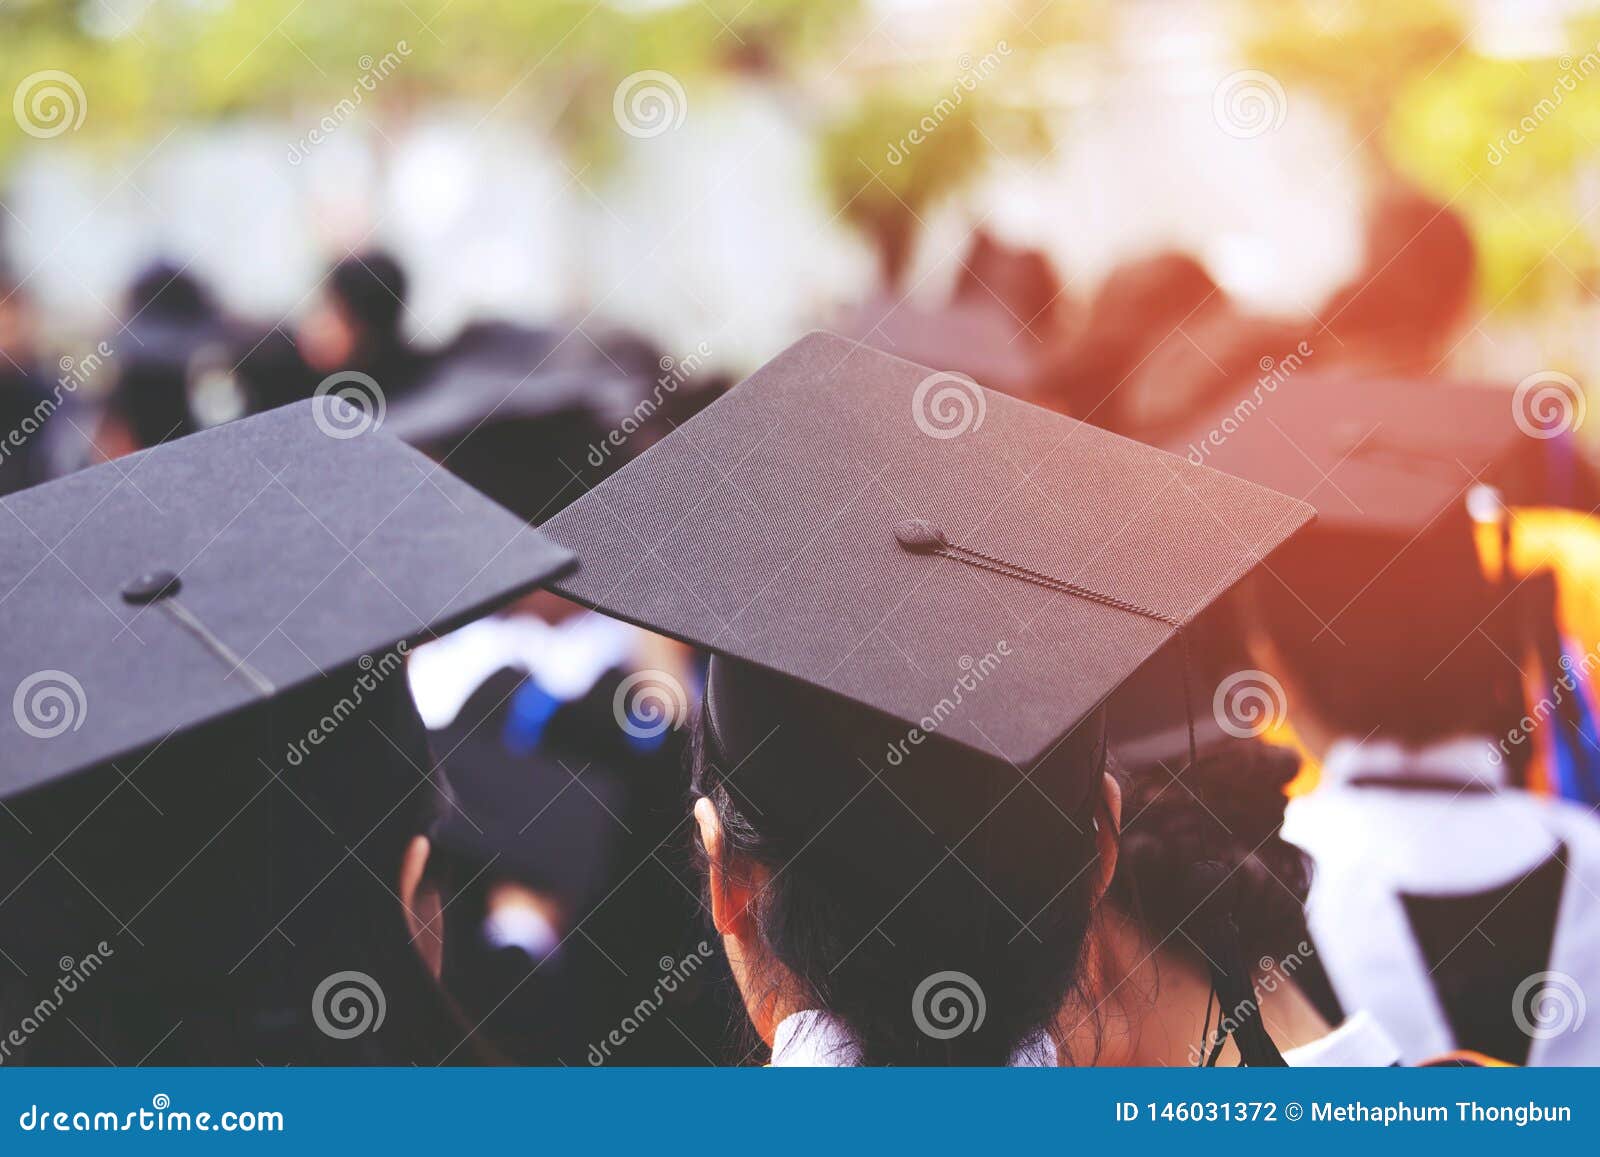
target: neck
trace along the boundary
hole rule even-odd
[[[817,1007],[816,1001],[807,1001],[791,974],[775,961],[768,960],[743,937],[724,934],[723,939],[724,952],[753,1029],[768,1048],[772,1048],[776,1027],[793,1014]]]
[[[1212,988],[1208,971],[1185,952],[1152,943],[1136,922],[1106,908],[1091,953],[1092,998],[1067,1008],[1058,1023],[1064,1064],[1191,1067],[1197,1065]],[[1330,1028],[1292,981],[1278,976],[1271,985],[1256,985],[1263,1023],[1281,1049],[1288,1050],[1324,1036]],[[1238,1065],[1238,1053],[1231,1039],[1224,1044],[1218,1065]]]
[[[765,1002],[760,1018],[756,1025],[758,1033],[769,1049],[773,1047],[776,1028],[785,1020],[797,1013],[816,1010],[821,1011],[817,1002],[783,998],[780,994],[774,993]]]

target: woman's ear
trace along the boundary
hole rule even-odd
[[[1109,771],[1103,775],[1102,796],[1095,815],[1095,835],[1098,858],[1098,870],[1095,885],[1095,899],[1097,903],[1107,892],[1114,876],[1118,858],[1122,811],[1122,794],[1119,782]]]
[[[431,844],[427,836],[417,835],[410,841],[403,855],[397,881],[397,894],[403,909],[412,943],[436,980],[441,977],[443,963],[442,904],[437,888],[423,886],[426,867],[431,851]]]
[[[726,870],[723,857],[724,847],[723,833],[716,807],[709,798],[701,797],[694,804],[694,813],[701,842],[709,859],[708,874],[713,923],[718,933],[725,937],[744,938],[752,932],[749,908],[753,895],[750,884]]]

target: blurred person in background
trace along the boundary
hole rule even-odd
[[[976,231],[952,292],[951,306],[976,306],[997,308],[1009,317],[1019,335],[1025,334],[1034,343],[1056,336],[1072,304],[1049,258],[1040,250],[1008,244],[981,227]]]
[[[42,482],[47,472],[42,430],[28,431],[38,417],[38,408],[49,396],[37,346],[37,320],[26,288],[0,273],[0,496]]]
[[[426,368],[427,359],[413,347],[402,330],[409,290],[409,278],[396,258],[380,249],[350,255],[336,262],[328,272],[316,304],[301,320],[294,333],[298,351],[316,380],[341,372],[361,373],[375,380],[387,398],[396,398],[413,388]]]
[[[1118,433],[1133,434],[1136,422],[1129,383],[1158,347],[1171,339],[1186,341],[1178,331],[1194,329],[1231,316],[1233,310],[1225,294],[1197,258],[1183,252],[1168,251],[1122,263],[1110,272],[1090,301],[1081,323],[1070,333],[1056,339],[1043,356],[1034,396],[1064,413]]]
[[[1320,370],[1335,364],[1366,373],[1436,373],[1452,352],[1468,319],[1475,289],[1476,252],[1464,222],[1455,211],[1405,187],[1391,183],[1374,201],[1369,215],[1362,267],[1354,278],[1305,321],[1255,316],[1230,299],[1195,257],[1175,251],[1130,261],[1113,270],[1092,300],[1085,323],[1071,337],[1056,343],[1041,372],[1040,396],[1067,413],[1154,444],[1161,444],[1207,409],[1261,388],[1275,389],[1313,359]]]
[[[970,378],[990,389],[1038,401],[1034,394],[1040,383],[1039,361],[1062,333],[1072,306],[1049,259],[1041,251],[1004,243],[982,228],[976,230],[947,302],[931,307],[913,303],[909,295],[881,294],[836,313],[824,327],[906,360]]]
[[[505,1056],[530,1064],[698,1064],[722,1057],[728,1010],[716,983],[726,970],[700,943],[692,869],[682,851],[683,746],[673,717],[643,718],[629,710],[639,688],[688,689],[701,680],[689,649],[544,591],[415,650],[407,672],[434,750],[456,789],[456,804],[439,829],[437,847],[463,885],[449,912],[444,983]],[[390,408],[384,426],[531,524],[542,522],[636,455],[715,383],[663,373],[659,352],[627,334],[577,335],[496,323],[473,324],[435,357],[424,382]],[[617,1042],[608,1038],[638,1001],[644,977],[674,974],[663,1004]]]
[[[1369,210],[1362,269],[1318,310],[1316,325],[1321,345],[1340,361],[1375,372],[1435,373],[1448,361],[1470,319],[1476,287],[1477,260],[1474,242],[1464,220],[1456,210],[1404,185],[1390,184],[1379,193]]]
[[[1503,582],[1485,577],[1472,523],[1453,481],[1422,482],[1440,470],[1436,459],[1412,459],[1405,487],[1439,486],[1444,506],[1414,529],[1431,505],[1408,507],[1393,489],[1402,454],[1393,443],[1351,470],[1334,467],[1325,490],[1351,495],[1363,511],[1340,518],[1323,502],[1323,520],[1284,551],[1245,603],[1257,678],[1275,677],[1296,735],[1322,767],[1316,788],[1291,803],[1283,834],[1310,854],[1317,868],[1309,906],[1311,932],[1340,1005],[1371,1011],[1400,1044],[1408,1062],[1462,1048],[1514,1064],[1594,1063],[1600,1034],[1574,1022],[1543,1033],[1540,1018],[1570,995],[1561,986],[1600,984],[1600,823],[1588,808],[1523,789],[1524,770],[1536,744],[1581,763],[1595,752],[1590,661],[1552,658],[1554,588],[1549,574]],[[1314,436],[1280,412],[1285,429],[1316,453]],[[1484,404],[1504,420],[1502,397],[1489,395]],[[1464,425],[1467,408],[1457,399],[1453,412]]]
[[[1280,572],[1295,589],[1265,590],[1255,603],[1258,663],[1279,678],[1297,735],[1322,765],[1318,787],[1290,805],[1284,834],[1313,856],[1317,875],[1310,902],[1311,930],[1340,1004],[1372,1011],[1399,1042],[1408,1062],[1462,1048],[1516,1064],[1583,1064],[1600,1057],[1600,1036],[1573,1023],[1568,1031],[1535,1035],[1547,981],[1559,1008],[1564,984],[1600,984],[1600,821],[1584,806],[1526,791],[1518,784],[1518,751],[1504,740],[1521,734],[1524,709],[1539,717],[1546,708],[1523,704],[1519,669],[1509,656],[1523,654],[1518,597],[1501,607],[1502,593],[1474,585],[1470,556],[1452,573],[1406,557],[1381,572],[1389,559],[1368,555],[1373,575],[1366,588],[1305,580],[1307,567],[1330,572],[1327,556],[1288,559]],[[1319,640],[1309,613],[1333,622]],[[1558,712],[1542,726],[1565,728]]]
[[[1414,1064],[1461,1048],[1511,1063],[1554,1063],[1586,1047],[1575,1033],[1534,1040],[1528,1026],[1544,974],[1592,975],[1592,900],[1600,886],[1600,824],[1586,810],[1524,791],[1535,754],[1553,780],[1594,783],[1597,744],[1591,667],[1562,635],[1551,574],[1495,572],[1487,560],[1515,556],[1516,505],[1547,502],[1564,474],[1552,461],[1552,440],[1527,437],[1516,422],[1513,391],[1427,379],[1352,375],[1342,370],[1295,381],[1251,407],[1224,402],[1168,444],[1191,460],[1313,503],[1318,520],[1276,555],[1235,604],[1248,650],[1217,672],[1216,718],[1254,734],[1286,724],[1320,771],[1303,782],[1287,813],[1282,835],[1308,852],[1316,868],[1308,908],[1310,934],[1338,1009],[1370,1012]]]
[[[107,340],[114,351],[115,378],[95,434],[94,451],[98,457],[113,458],[193,433],[197,430],[241,415],[245,409],[229,370],[233,331],[209,287],[187,267],[157,259],[140,270],[124,293],[122,327]]]
[[[701,939],[691,867],[682,853],[683,744],[668,719],[626,714],[638,687],[691,687],[700,679],[688,649],[543,592],[415,651],[408,674],[442,768],[455,788],[455,809],[444,817],[435,841],[460,888],[448,914],[444,984],[502,1054],[527,1064],[700,1064],[722,1055],[728,1011],[715,983],[726,970],[694,944]],[[659,1008],[619,1044],[605,1040],[639,998],[643,978],[666,972],[662,960],[684,963],[688,973]]]

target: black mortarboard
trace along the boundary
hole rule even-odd
[[[1017,318],[995,303],[964,301],[929,310],[897,299],[879,297],[851,311],[838,321],[839,331],[867,345],[916,363],[930,365],[970,377],[990,389],[1014,396],[1028,397],[1034,392],[1042,360],[1039,340],[1026,330],[1033,318]]]
[[[1195,460],[1312,502],[1319,513],[1315,528],[1284,551],[1256,592],[1250,608],[1330,723],[1366,734],[1381,723],[1406,741],[1427,739],[1439,728],[1461,727],[1476,712],[1480,727],[1489,712],[1517,711],[1517,674],[1510,657],[1520,653],[1521,608],[1536,592],[1492,583],[1479,561],[1471,501],[1488,486],[1510,501],[1540,501],[1551,491],[1549,441],[1518,420],[1518,396],[1511,390],[1424,380],[1356,379],[1298,375],[1200,422],[1174,449]],[[1468,688],[1484,702],[1469,708]]]
[[[98,991],[166,995],[146,1002],[123,996],[124,1029],[140,1012],[187,1008],[181,1032],[170,1022],[147,1026],[171,1056],[245,1062],[283,1047],[292,1058],[335,1044],[312,998],[318,980],[340,970],[359,970],[405,1007],[369,1055],[360,1036],[340,1056],[416,1056],[404,1042],[427,1004],[395,891],[402,850],[448,806],[403,676],[406,645],[505,603],[571,563],[569,554],[399,441],[323,409],[347,403],[321,398],[280,408],[93,468],[0,500],[0,629],[8,639],[0,682],[12,710],[0,713],[0,957],[34,976],[102,942],[115,946],[114,967],[95,979]],[[241,1030],[234,1045],[219,1044],[215,1017]]]
[[[1490,386],[1423,381],[1288,375],[1269,391],[1259,386],[1206,417],[1165,447],[1191,460],[1256,482],[1315,505],[1318,534],[1348,531],[1410,539],[1452,507],[1461,507],[1472,487],[1481,482],[1499,487],[1510,502],[1542,498],[1544,439],[1530,436],[1517,426],[1514,391]]]
[[[1079,815],[1099,772],[1081,753],[1103,747],[1081,724],[1156,650],[1312,517],[1306,505],[1053,413],[827,333],[809,335],[545,525],[548,534],[579,552],[582,564],[556,588],[582,603],[712,651],[708,718],[729,763],[763,764],[803,745],[812,755],[833,743],[827,759],[782,760],[788,771],[737,773],[738,786],[756,807],[819,825],[863,787],[878,780],[906,806],[884,814],[890,824],[914,815],[934,840],[958,841],[1026,774],[1060,812]],[[810,723],[767,745],[779,699],[801,705]],[[1079,759],[1051,758],[1070,736]],[[971,776],[974,758],[995,776]]]
[[[673,391],[657,388],[654,376],[642,373],[639,356],[612,357],[603,346],[575,332],[566,335],[499,322],[474,324],[437,355],[416,388],[389,406],[384,429],[440,460],[475,487],[530,521],[540,523],[626,459],[619,447],[641,450],[655,430],[639,433]]]
[[[0,529],[0,623],[8,642],[0,687],[20,688],[39,671],[67,674],[78,712],[67,706],[67,725],[29,717],[20,690],[13,714],[0,713],[0,745],[6,752],[0,796],[10,796],[201,725],[402,641],[449,629],[537,585],[570,562],[567,553],[400,442],[377,431],[349,437],[350,429],[320,420],[325,406],[344,402],[321,399],[288,406],[121,459],[6,498]]]
[[[581,411],[602,422],[619,422],[630,407],[630,389],[619,371],[606,372],[603,365],[570,366],[550,357],[553,344],[548,335],[497,324],[475,328],[470,340],[457,342],[438,356],[415,390],[391,407],[385,421],[390,432],[409,443],[431,445],[454,444],[484,426],[535,421]]]
[[[357,969],[404,1007],[369,1054],[362,1036],[337,1056],[409,1056],[426,998],[395,893],[401,851],[449,806],[403,674],[407,644],[510,601],[572,562],[570,554],[391,436],[355,429],[336,399],[296,403],[99,466],[0,500],[0,629],[7,636],[0,685],[12,710],[0,712],[0,959],[35,977],[93,948],[116,957],[95,985],[129,1012],[190,1008],[180,1032],[170,1021],[148,1027],[169,1056],[244,1061],[262,1055],[304,1056],[335,1043],[311,992],[325,975]],[[213,1015],[239,1027],[245,1050],[214,1053]]]

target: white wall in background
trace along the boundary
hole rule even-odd
[[[870,291],[875,265],[861,241],[822,200],[810,144],[814,111],[762,86],[740,81],[691,85],[684,123],[661,136],[628,140],[614,169],[579,171],[530,128],[464,108],[434,108],[403,124],[351,122],[291,165],[288,151],[305,126],[254,120],[190,129],[114,151],[51,139],[26,154],[2,198],[13,215],[1,234],[58,332],[93,333],[112,323],[120,288],[141,262],[159,254],[188,261],[238,313],[273,321],[301,309],[329,258],[365,241],[393,247],[414,275],[412,326],[424,340],[443,340],[472,315],[486,314],[536,321],[562,316],[633,325],[673,352],[708,342],[722,366],[754,365],[840,304]],[[972,222],[982,217],[1007,238],[1046,247],[1081,295],[1123,257],[1170,243],[1198,251],[1229,288],[1262,308],[1290,312],[1310,307],[1354,268],[1359,252],[1359,164],[1329,120],[1293,94],[1285,123],[1265,137],[1239,141],[1216,129],[1210,99],[1221,65],[1128,60],[1088,105],[1058,112],[1063,144],[1048,156],[1002,158],[973,190],[932,212],[911,278],[921,299],[934,302],[946,291]]]

